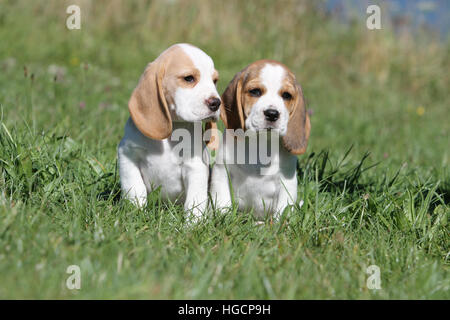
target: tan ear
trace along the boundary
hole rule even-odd
[[[295,106],[291,114],[288,122],[288,126],[286,135],[282,139],[284,147],[291,153],[296,155],[300,155],[306,152],[310,131],[311,126],[309,117],[307,113],[304,99],[301,87],[297,84],[298,96],[297,101]]]
[[[205,141],[208,148],[212,150],[217,150],[219,147],[220,136],[219,135],[220,133],[217,124],[217,122],[213,121],[205,123],[205,131],[211,130],[211,135],[209,138],[209,140]]]
[[[132,120],[141,133],[150,138],[159,140],[164,139],[170,136],[172,132],[172,122],[170,114],[164,94],[162,86],[162,81],[164,74],[164,69],[162,65],[159,61],[154,61],[147,66],[140,80],[138,85],[133,92],[128,105]]]
[[[222,104],[220,112],[221,114],[221,119],[223,120],[226,129],[244,129],[245,125],[244,122],[244,118],[242,106],[242,80],[243,70],[237,74],[229,84],[225,90],[222,96]]]

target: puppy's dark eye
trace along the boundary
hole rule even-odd
[[[249,90],[250,95],[254,97],[260,97],[262,95],[262,91],[258,88],[253,89]]]
[[[184,80],[187,82],[194,82],[195,78],[191,75],[184,77]]]
[[[219,79],[214,79],[213,82],[215,84],[217,84],[218,80]]]
[[[292,95],[291,94],[287,92],[283,92],[282,94],[282,98],[285,100],[290,100],[292,99]]]

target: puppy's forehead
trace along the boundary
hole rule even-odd
[[[195,67],[194,63],[190,57],[183,51],[179,44],[177,44],[170,47],[163,52],[162,51],[161,55],[154,61],[164,66],[164,68],[168,74],[175,74],[180,71],[187,70]]]
[[[282,66],[274,64],[267,64],[260,70],[260,74],[259,76],[261,83],[265,86],[268,91],[273,91],[277,92],[282,85],[282,83],[286,76],[286,71]]]
[[[290,82],[295,83],[295,77],[291,71],[287,67],[281,63],[277,61],[271,60],[260,60],[255,62],[248,66],[246,74],[246,80],[247,82],[254,79],[258,80],[269,89],[270,88],[280,88],[283,82]]]
[[[213,71],[214,69],[214,64],[212,59],[203,51],[196,47],[189,44],[178,44],[178,47],[181,48],[182,52],[187,55],[195,66],[197,68],[201,71]]]

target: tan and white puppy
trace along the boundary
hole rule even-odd
[[[193,153],[191,149],[183,150],[183,156],[180,158],[180,149],[175,146],[179,143],[170,138],[175,128],[190,134],[193,149],[195,144],[203,145],[202,136],[196,137],[193,124],[218,119],[220,112],[219,108],[221,101],[215,85],[218,79],[218,73],[214,67],[213,60],[201,50],[189,44],[176,44],[167,49],[155,60],[148,64],[129,101],[130,117],[126,123],[124,136],[118,147],[118,158],[122,195],[140,206],[145,205],[148,192],[160,187],[163,196],[171,201],[182,201],[186,210],[200,217],[207,205],[208,197],[207,192],[209,168],[202,160],[201,154]]]
[[[249,65],[235,76],[226,89],[222,97],[221,117],[227,129],[252,131],[261,137],[263,132],[269,131],[265,138],[275,135],[278,148],[271,149],[270,164],[262,164],[259,160],[253,164],[248,161],[251,157],[249,148],[244,148],[246,163],[239,163],[236,159],[236,153],[241,152],[235,145],[240,136],[224,134],[222,143],[216,159],[216,164],[213,168],[211,179],[211,198],[217,209],[231,206],[230,180],[235,200],[241,210],[253,210],[255,217],[261,219],[268,215],[273,215],[276,220],[287,206],[296,203],[297,197],[297,174],[296,169],[297,155],[303,154],[306,150],[310,131],[310,121],[307,113],[301,88],[296,81],[295,75],[285,66],[278,62],[270,60],[260,60]],[[262,167],[271,174],[262,174]],[[256,149],[259,153],[260,144]]]

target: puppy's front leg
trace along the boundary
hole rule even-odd
[[[208,167],[200,160],[192,160],[184,164],[183,171],[183,179],[186,196],[184,207],[189,216],[188,218],[194,222],[198,221],[202,217],[205,212],[207,207],[208,197],[207,193],[208,191]]]
[[[280,190],[278,195],[277,204],[274,213],[273,218],[276,222],[279,220],[283,212],[287,206],[295,204],[297,197],[297,178],[295,174],[292,178],[286,179],[281,177],[280,186]]]
[[[211,181],[211,197],[212,205],[217,208],[220,209],[226,208],[231,206],[232,204],[227,171],[225,165],[216,163],[213,168],[212,172]]]
[[[134,155],[133,157],[133,150],[128,147],[125,142],[122,141],[119,146],[118,151],[118,159],[122,196],[131,201],[136,205],[140,207],[145,206],[147,199],[147,190],[142,177],[140,170],[138,166],[138,161]]]

